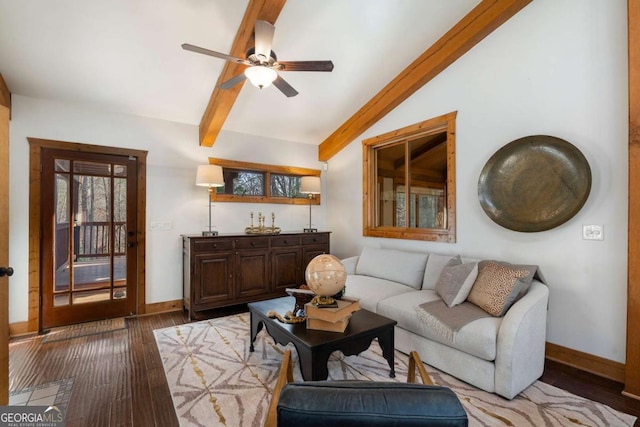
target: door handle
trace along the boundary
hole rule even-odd
[[[129,242],[127,245],[127,247],[132,248],[136,246],[136,242]]]
[[[4,277],[5,275],[9,277],[13,275],[14,271],[12,267],[0,267],[0,277]]]

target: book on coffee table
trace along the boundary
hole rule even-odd
[[[307,318],[318,319],[326,322],[333,323],[343,320],[348,319],[352,314],[360,309],[359,300],[344,298],[340,300],[336,300],[338,307],[319,307],[310,303],[305,304],[305,311]]]
[[[335,322],[324,321],[320,319],[307,317],[306,321],[306,325],[307,329],[320,330],[324,331],[339,332],[344,332],[349,322],[351,315],[350,313],[348,316]]]

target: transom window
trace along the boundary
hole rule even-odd
[[[215,200],[219,202],[277,203],[282,204],[309,204],[310,200],[306,194],[300,193],[301,177],[306,176],[320,176],[320,170],[286,166],[270,165],[210,158],[208,163],[222,166],[225,185],[217,188]],[[311,204],[320,204],[320,197],[315,197],[311,200]]]

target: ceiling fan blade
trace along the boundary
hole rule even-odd
[[[271,55],[272,44],[275,28],[273,25],[266,21],[262,20],[257,20],[255,24],[255,54],[261,62],[267,62]]]
[[[288,97],[292,97],[297,95],[298,93],[295,89],[280,76],[278,74],[278,76],[273,83],[275,87],[276,87],[284,94]]]
[[[218,84],[218,88],[223,89],[229,89],[239,83],[245,80],[246,76],[243,72],[227,80],[219,85]]]
[[[190,51],[223,59],[241,64],[248,65],[252,65],[249,61],[218,52],[207,49],[189,44],[185,43],[181,45],[183,49]]]
[[[318,71],[329,72],[333,70],[334,66],[332,61],[278,61],[276,65],[282,71]]]

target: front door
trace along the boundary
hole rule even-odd
[[[42,282],[41,329],[133,314],[136,306],[137,212],[137,158],[128,156],[42,148],[41,207],[42,235],[41,258]]]

